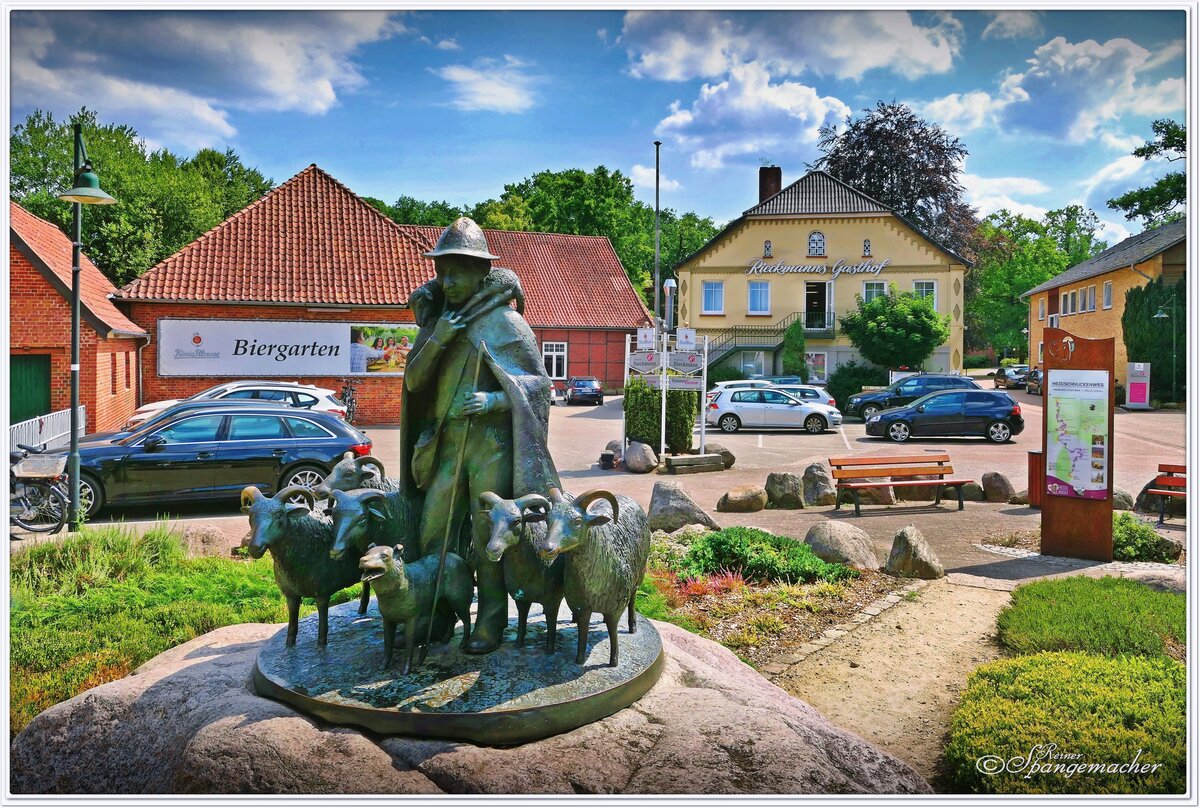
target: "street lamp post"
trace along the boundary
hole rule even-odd
[[[674,298],[677,287],[677,281],[673,278],[668,278],[663,284],[665,299],[665,304],[664,319],[667,332],[669,333],[674,330]]]
[[[1178,402],[1177,388],[1176,384],[1177,380],[1176,367],[1177,345],[1177,329],[1173,323],[1170,323],[1172,338],[1172,361],[1171,365],[1172,373],[1172,402]],[[1175,315],[1175,295],[1171,294],[1168,302],[1171,308],[1170,316],[1164,309],[1165,307],[1161,305],[1156,313],[1152,318],[1161,320],[1168,319],[1173,319]]]
[[[654,141],[655,151],[655,226],[654,277],[654,323],[657,334],[660,327],[660,317],[661,313],[659,295],[660,273],[660,204],[659,200],[660,172],[660,153],[661,141]]]
[[[80,349],[80,298],[81,276],[81,204],[113,204],[118,201],[103,191],[88,159],[82,137],[82,126],[77,122],[74,126],[74,163],[73,188],[57,197],[73,203],[72,224],[71,350],[70,369],[70,443],[68,463],[69,484],[68,523],[73,527],[79,523],[79,467],[78,428]]]

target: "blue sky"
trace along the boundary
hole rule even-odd
[[[504,186],[540,170],[605,165],[631,176],[641,199],[653,204],[654,139],[662,140],[662,206],[728,221],[757,202],[757,168],[765,159],[783,167],[785,184],[797,179],[817,156],[817,128],[882,101],[900,100],[962,139],[969,151],[963,184],[982,215],[1003,207],[1033,216],[1075,202],[1097,210],[1110,244],[1141,228],[1103,205],[1106,200],[1179,166],[1131,157],[1130,150],[1150,138],[1154,118],[1184,120],[1186,19],[1183,11],[668,11],[427,11],[403,13],[370,10],[345,12],[77,11],[11,11],[11,114],[14,125],[37,106],[64,117],[86,103],[104,120],[131,124],[147,142],[185,155],[202,146],[230,147],[279,183],[314,161],[358,193],[392,201],[402,194],[463,204],[499,196]]]

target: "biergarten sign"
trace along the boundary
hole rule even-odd
[[[834,280],[842,274],[855,275],[863,274],[877,276],[891,263],[891,258],[876,262],[868,261],[852,264],[845,259],[840,259],[833,264],[788,264],[782,259],[774,263],[769,262],[762,258],[758,258],[749,263],[745,275],[772,274],[804,274],[827,275]]]

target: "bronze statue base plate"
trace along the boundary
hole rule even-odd
[[[609,640],[600,615],[592,615],[586,664],[575,664],[577,629],[562,605],[554,653],[546,652],[546,624],[537,605],[530,611],[525,647],[517,648],[515,614],[498,651],[474,656],[461,651],[461,624],[450,644],[433,644],[423,665],[402,676],[404,654],[402,627],[398,634],[392,665],[384,670],[382,622],[373,599],[366,615],[357,615],[357,600],[329,609],[329,642],[323,650],[316,645],[317,615],[300,620],[297,644],[287,649],[284,628],[265,642],[252,672],[255,690],[330,723],[355,725],[379,733],[458,739],[491,746],[514,745],[561,733],[603,718],[635,702],[657,681],[663,666],[662,643],[650,620],[639,616],[636,633],[630,634],[623,616],[619,633],[620,665],[609,668]]]

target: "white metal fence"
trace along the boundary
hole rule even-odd
[[[10,427],[9,449],[14,450],[18,443],[33,446],[45,443],[50,448],[70,442],[70,409],[64,409],[15,424]],[[86,406],[81,405],[78,410],[78,432],[80,436],[86,434]]]

